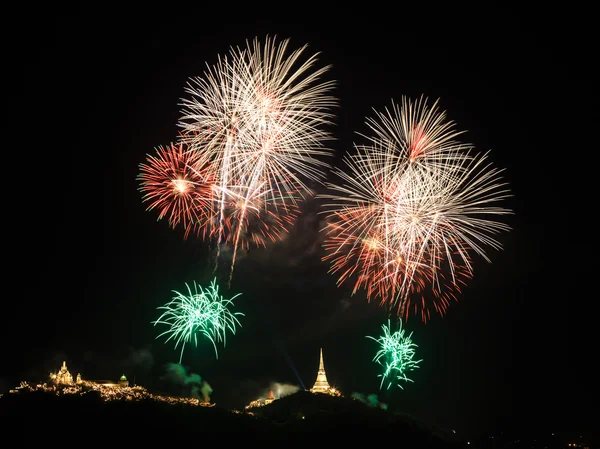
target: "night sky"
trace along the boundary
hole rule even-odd
[[[5,220],[13,233],[5,233],[6,247],[18,247],[7,263],[15,270],[4,283],[18,282],[4,301],[1,386],[4,391],[24,379],[43,378],[65,360],[71,372],[89,379],[117,379],[122,374],[151,389],[169,391],[163,379],[166,364],[179,361],[179,351],[155,338],[159,331],[150,323],[160,315],[157,309],[188,281],[209,282],[214,262],[206,242],[192,238],[184,240],[181,228],[173,230],[142,202],[136,178],[147,154],[176,140],[184,84],[235,46],[244,46],[247,39],[269,35],[290,39],[292,49],[309,43],[307,54],[319,52],[321,64],[334,66],[326,78],[337,80],[336,160],[358,140],[357,132],[366,131],[365,117],[404,96],[434,99],[480,151],[491,150],[491,161],[504,172],[514,196],[503,204],[516,213],[503,219],[513,230],[498,236],[504,250],[487,252],[493,263],[475,257],[475,276],[443,318],[436,315],[425,325],[414,315],[404,325],[413,334],[421,364],[404,390],[379,391],[378,368],[371,360],[377,349],[365,335],[379,335],[387,311],[347,285],[338,288],[323,257],[319,201],[308,201],[298,222],[285,241],[247,252],[237,260],[230,293],[241,293],[235,309],[246,314],[236,335],[229,337],[217,360],[208,341],[186,348],[182,363],[212,386],[211,400],[226,407],[242,407],[275,384],[311,388],[317,373],[319,348],[323,347],[328,380],[346,395],[377,393],[380,400],[437,426],[471,436],[508,428],[590,430],[593,352],[591,267],[579,255],[586,252],[582,229],[567,239],[569,216],[584,213],[582,195],[567,194],[564,186],[587,190],[568,157],[571,149],[557,149],[561,125],[559,102],[566,85],[575,90],[578,84],[567,80],[558,36],[546,18],[534,11],[487,6],[483,9],[414,7],[397,12],[325,11],[314,9],[273,18],[242,10],[155,11],[151,16],[91,10],[53,12],[27,23],[32,39],[14,44],[16,84],[4,87],[15,103],[12,109],[14,146],[4,150],[14,158],[6,169],[17,179],[6,191]]]

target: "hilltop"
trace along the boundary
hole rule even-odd
[[[40,390],[35,391],[23,390],[18,393],[6,394],[0,398],[0,416],[11,434],[18,432],[21,441],[51,441],[57,437],[66,440],[118,443],[147,441],[184,442],[217,441],[225,443],[252,438],[267,442],[315,442],[315,438],[325,437],[332,442],[351,442],[365,438],[402,442],[403,447],[451,449],[464,445],[438,434],[412,419],[377,408],[371,407],[357,400],[301,391],[275,401],[265,406],[244,410],[228,410],[218,406],[206,407],[182,403],[171,403],[145,398],[137,400],[104,400],[98,392],[92,391],[84,395],[62,395]]]

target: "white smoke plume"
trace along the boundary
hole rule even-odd
[[[266,393],[262,397],[268,398],[270,391],[273,391],[273,395],[275,399],[279,399],[286,396],[293,394],[300,390],[300,387],[296,385],[276,382],[271,382]]]

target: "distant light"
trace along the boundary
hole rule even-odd
[[[453,428],[452,430],[454,434],[455,433],[456,435],[456,432]]]

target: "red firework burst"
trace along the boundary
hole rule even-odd
[[[143,195],[142,200],[149,203],[146,210],[158,210],[158,220],[166,218],[170,226],[174,228],[180,224],[184,227],[184,239],[192,232],[205,238],[214,201],[214,182],[209,166],[199,158],[197,151],[188,151],[183,143],[175,144],[171,143],[168,147],[158,146],[155,155],[148,155],[145,163],[140,164],[140,173],[137,179],[141,182],[139,189]]]

